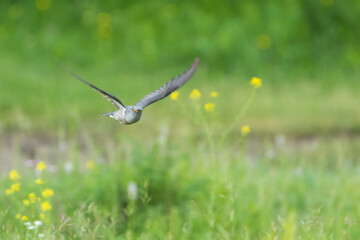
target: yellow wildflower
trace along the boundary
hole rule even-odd
[[[212,91],[210,94],[211,97],[213,98],[217,98],[219,95],[219,93],[215,91]]]
[[[41,198],[39,197],[38,196],[37,201],[41,201]]]
[[[193,89],[190,94],[189,97],[190,99],[194,99],[195,100],[200,98],[201,96],[201,94],[199,90],[197,89]]]
[[[16,214],[15,218],[18,219],[20,219],[21,215],[20,214]]]
[[[241,130],[241,134],[244,136],[250,133],[250,131],[251,131],[249,126],[247,125],[243,125],[245,126],[242,126]]]
[[[320,3],[324,6],[329,6],[333,4],[334,2],[334,0],[320,0]]]
[[[46,216],[42,213],[39,215],[41,219],[44,219],[45,217]]]
[[[98,32],[100,37],[103,38],[109,38],[111,37],[113,33],[113,29],[111,25],[111,18],[109,14],[107,13],[101,12],[103,13],[98,14],[97,19],[98,27],[99,25]]]
[[[5,193],[6,195],[10,195],[10,194],[14,193],[14,190],[10,188],[11,189],[6,189]]]
[[[171,93],[170,96],[171,100],[176,101],[177,100],[179,95],[179,91],[175,91]]]
[[[41,185],[45,183],[42,179],[37,179],[36,178],[35,183]]]
[[[52,189],[46,189],[42,192],[42,196],[45,198],[53,196],[54,192]]]
[[[45,11],[50,8],[51,4],[51,0],[36,0],[36,8],[41,11]]]
[[[98,32],[100,37],[104,39],[106,39],[112,37],[113,31],[113,30],[112,26],[108,25],[110,26],[101,27],[103,26],[99,27]]]
[[[49,201],[44,201],[46,202],[41,203],[41,208],[43,211],[47,211],[52,209],[52,207]]]
[[[111,23],[111,18],[109,14],[108,13],[102,12],[97,15],[97,22],[100,27],[106,27],[110,25]]]
[[[28,217],[24,215],[24,217],[23,215],[21,219],[25,221],[28,220]]]
[[[259,49],[263,50],[268,49],[271,45],[271,40],[269,36],[265,34],[261,34],[263,35],[259,35],[256,40],[256,44]]]
[[[37,167],[36,168],[41,171],[45,170],[46,168],[46,164],[42,161],[40,161],[37,165]]]
[[[26,199],[24,201],[23,199],[23,203],[26,207],[27,206],[30,204],[30,201]]]
[[[11,180],[15,181],[19,179],[20,179],[20,177],[16,170],[12,170],[11,172],[10,170],[9,177]]]
[[[92,169],[96,166],[95,165],[94,161],[91,160],[86,162],[86,166],[88,169]]]
[[[208,112],[213,112],[215,108],[215,104],[211,102],[207,103],[204,105],[204,107],[205,111]]]
[[[16,183],[11,185],[11,189],[15,192],[16,191],[20,191],[20,183]]]
[[[36,197],[35,193],[31,193],[30,192],[29,197],[31,203],[35,203],[36,201]]]
[[[262,86],[262,79],[255,77],[253,77],[250,82],[250,85],[254,87],[254,88],[258,88]]]

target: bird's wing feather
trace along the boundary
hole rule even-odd
[[[151,104],[164,98],[177,89],[186,83],[193,75],[198,65],[199,60],[200,59],[196,58],[190,68],[185,71],[185,72],[169,81],[160,88],[152,92],[141,99],[135,106],[142,108],[142,109]]]
[[[109,101],[116,107],[119,109],[125,108],[125,105],[116,97],[111,94],[104,91],[100,89],[88,82],[83,79],[69,69],[65,66],[63,66],[66,70],[76,78],[94,89],[98,92]]]

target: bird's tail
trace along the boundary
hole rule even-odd
[[[114,112],[110,112],[108,113],[104,113],[100,115],[107,116],[113,118],[114,114]]]

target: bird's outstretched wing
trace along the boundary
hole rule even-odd
[[[69,69],[65,66],[63,64],[63,66],[65,69],[66,70],[76,78],[94,89],[98,92],[109,101],[116,107],[119,109],[125,108],[125,105],[116,97],[111,94],[104,91],[100,89],[88,82],[83,79],[76,74],[74,73]]]
[[[142,109],[151,104],[164,98],[177,89],[186,83],[193,75],[198,65],[199,60],[200,59],[196,58],[190,68],[180,75],[174,78],[165,84],[160,88],[142,98],[139,102],[134,105],[137,106],[141,108]]]

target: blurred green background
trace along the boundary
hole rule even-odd
[[[211,72],[230,73],[257,74],[266,71],[288,73],[311,73],[330,69],[338,71],[356,71],[360,58],[359,48],[360,40],[360,33],[356,30],[360,23],[359,14],[360,2],[353,0],[345,2],[332,0],[272,1],[142,1],[58,1],[40,0],[35,3],[31,1],[1,1],[1,29],[0,33],[3,57],[10,55],[18,60],[47,62],[55,56],[65,61],[75,61],[79,63],[97,65],[101,62],[111,62],[116,61],[116,65],[123,68],[134,67],[148,70],[154,67],[187,63],[195,56],[199,56]]]
[[[58,62],[62,62],[85,79],[115,94],[127,104],[131,104],[185,69],[195,57],[199,57],[201,62],[197,75],[189,85],[193,88],[216,89],[233,97],[232,101],[241,102],[238,96],[245,95],[244,85],[252,76],[263,77],[266,89],[248,118],[264,131],[272,129],[295,132],[304,131],[304,124],[311,130],[328,128],[332,131],[358,131],[359,111],[355,104],[359,87],[360,31],[355,31],[360,24],[360,2],[355,0],[346,2],[329,0],[277,1],[129,1],[60,1],[39,0],[35,1],[1,1],[0,6],[0,87],[2,91],[0,97],[1,125],[3,129],[16,128],[27,116],[32,125],[45,128],[37,119],[44,119],[52,129],[59,121],[68,122],[69,112],[76,108],[85,119],[101,110],[103,100],[98,98],[64,71]]]
[[[321,0],[165,1],[69,1],[40,0],[24,1],[0,1],[0,163],[1,167],[0,204],[0,239],[24,239],[32,236],[14,214],[29,214],[21,202],[31,191],[42,194],[34,181],[38,174],[34,168],[40,160],[48,165],[44,175],[46,186],[54,190],[53,207],[42,227],[47,239],[234,239],[359,239],[360,231],[356,222],[360,215],[358,187],[360,183],[359,157],[360,115],[359,101],[360,81],[360,1]],[[131,126],[124,126],[99,114],[115,110],[113,106],[97,93],[64,71],[61,62],[86,80],[116,96],[127,105],[131,105],[189,67],[196,56],[201,60],[195,76],[181,89],[178,102],[167,98],[145,109],[141,121]],[[249,84],[251,77],[260,77],[263,83],[249,109],[238,122],[233,121],[251,95],[252,88]],[[15,183],[8,178],[8,172],[15,168],[21,176],[21,191],[9,196],[4,191]],[[127,195],[130,182],[138,189],[139,198],[133,200]],[[201,91],[202,97],[197,101],[187,98],[194,87]],[[215,113],[206,113],[202,106],[210,101],[215,102]],[[235,122],[235,127],[224,140],[219,142],[223,130]],[[251,131],[246,137],[241,134],[242,125],[250,125]],[[211,91],[218,91],[219,97],[213,100],[209,95]],[[190,113],[198,107],[199,116]]]

